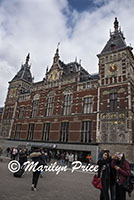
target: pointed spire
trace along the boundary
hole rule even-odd
[[[118,27],[119,21],[118,23],[117,17],[115,17],[114,26],[115,32],[118,32],[118,29],[119,25]]]
[[[59,59],[59,47],[60,43],[58,43],[56,51],[54,58],[54,59],[53,63],[57,63]]]
[[[28,64],[30,57],[30,53],[27,54],[29,55],[27,55],[25,64]]]

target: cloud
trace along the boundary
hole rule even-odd
[[[0,72],[1,70],[0,79],[0,90],[2,95],[0,101],[0,106],[3,106],[8,86],[7,82],[11,80],[20,68],[21,64],[25,62],[26,55],[30,52],[31,56],[30,62],[33,64],[31,69],[32,73],[35,78],[35,81],[39,81],[43,79],[45,75],[45,71],[47,66],[51,67],[52,62],[58,42],[60,42],[60,59],[66,63],[74,61],[76,57],[82,60],[82,64],[89,73],[98,72],[98,61],[96,54],[100,53],[109,38],[109,29],[113,27],[113,22],[116,15],[120,22],[128,42],[134,46],[134,40],[133,33],[134,29],[132,16],[134,15],[134,0],[121,0],[123,1],[115,0],[94,0],[94,7],[89,9],[89,12],[87,9],[80,12],[78,12],[76,8],[70,8],[68,0],[22,0],[3,0],[0,4]]]

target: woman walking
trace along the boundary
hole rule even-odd
[[[33,153],[30,154],[30,158],[34,161],[34,163],[38,162],[38,164],[36,168],[36,169],[40,166],[43,165],[44,166],[46,164],[45,159],[45,155],[42,153],[41,155],[40,148],[36,148],[33,152]],[[37,191],[37,185],[39,177],[41,171],[38,171],[38,170],[34,172],[33,171],[32,185],[31,189],[35,191]]]
[[[111,163],[112,169],[113,167],[116,171],[116,200],[126,200],[126,192],[123,186],[123,185],[127,179],[127,178],[130,174],[130,167],[129,163],[125,160],[125,157],[123,153],[118,153],[120,152],[116,153],[114,158]]]
[[[103,150],[102,158],[99,159],[97,163],[98,167],[99,165],[98,174],[98,178],[101,178],[102,186],[100,197],[100,200],[109,200],[109,195],[110,179],[110,166],[111,158],[109,156],[109,151],[105,150],[104,152]]]

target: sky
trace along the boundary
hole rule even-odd
[[[0,107],[4,106],[9,84],[8,83],[16,74],[18,72],[28,53],[30,53],[30,60],[32,76],[34,77],[34,82],[41,81],[45,76],[47,65],[50,70],[57,45],[60,42],[59,50],[60,58],[65,64],[75,61],[76,56],[79,63],[80,59],[82,66],[91,74],[98,73],[98,59],[96,55],[101,52],[109,38],[110,28],[113,32],[113,24],[115,17],[117,17],[122,30],[126,38],[126,43],[134,48],[134,25],[133,21],[134,11],[134,0],[0,0],[0,95]]]

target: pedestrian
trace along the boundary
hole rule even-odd
[[[78,154],[76,152],[74,156],[74,161],[78,161]]]
[[[69,159],[69,153],[67,151],[65,154],[65,164],[68,165]]]
[[[72,162],[74,161],[74,157],[72,153],[69,153],[69,158],[68,156],[69,162],[69,166],[71,169]]]
[[[115,156],[111,163],[112,169],[113,167],[116,171],[116,200],[126,200],[126,191],[124,187],[123,186],[124,183],[127,179],[130,174],[130,167],[129,163],[125,160],[125,156],[124,153],[117,152],[115,155]]]
[[[35,148],[35,149],[30,155],[30,157],[34,163],[38,162],[38,164],[35,169],[35,172],[33,172],[32,182],[32,186],[31,189],[35,191],[37,191],[37,185],[40,173],[42,172],[37,170],[36,170],[39,166],[43,165],[43,167],[46,163],[45,156],[46,155],[42,154],[41,155],[40,148]]]
[[[2,155],[3,151],[2,147],[0,147],[0,161],[2,161]]]
[[[98,174],[98,178],[101,178],[102,186],[101,192],[100,195],[100,200],[109,200],[109,196],[110,180],[110,167],[111,157],[109,157],[109,154],[107,150],[105,150],[104,152],[103,150],[102,158],[99,159],[97,163],[98,167],[99,165]]]
[[[58,160],[60,160],[60,154],[59,149],[56,154],[57,161]]]
[[[9,146],[6,150],[6,156],[8,157],[10,152],[10,148]]]
[[[48,161],[48,153],[46,149],[44,153],[45,155],[46,164]]]
[[[18,149],[17,148],[13,148],[12,151],[11,159],[12,158],[14,160],[16,160],[18,153]]]
[[[48,162],[51,162],[52,155],[52,151],[49,150],[48,153]]]
[[[60,155],[60,165],[63,166],[65,162],[65,155],[63,151]]]
[[[89,153],[86,157],[87,165],[91,163],[91,155]]]

